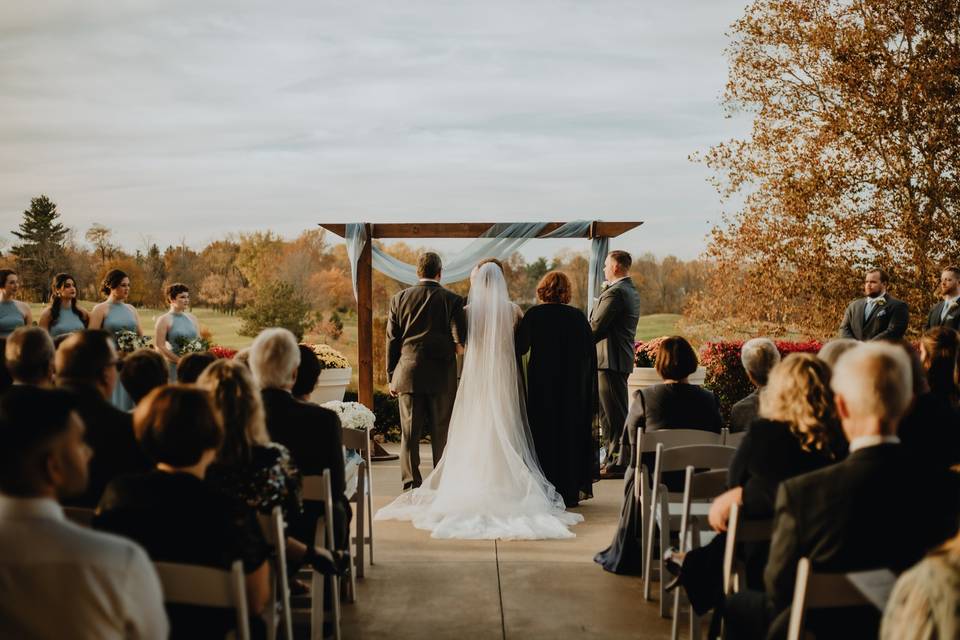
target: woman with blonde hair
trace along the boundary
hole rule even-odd
[[[846,445],[835,409],[829,367],[812,354],[798,353],[787,357],[774,367],[760,396],[759,418],[753,422],[738,449],[730,468],[728,485],[732,488],[714,500],[709,513],[709,524],[721,534],[704,547],[682,554],[669,552],[668,569],[678,575],[677,584],[683,585],[694,609],[701,614],[717,606],[722,598],[722,565],[727,524],[731,507],[737,502],[743,519],[770,519],[773,515],[775,499],[780,483],[792,477],[819,469],[845,456]],[[744,546],[742,555],[747,567],[747,587],[763,590],[762,572],[770,549],[767,543]]]

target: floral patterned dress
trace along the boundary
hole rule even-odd
[[[884,612],[880,636],[882,640],[928,640],[960,637],[960,552],[934,552],[901,576],[897,581]]]
[[[283,512],[284,520],[288,522],[302,513],[302,478],[285,447],[276,443],[269,443],[265,445],[255,445],[251,450],[252,458],[249,464],[241,466],[227,465],[215,461],[208,469],[205,480],[219,491],[242,501],[252,508],[262,513],[270,513],[275,506],[280,506]]]

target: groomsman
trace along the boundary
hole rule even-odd
[[[419,442],[423,432],[430,433],[433,459],[435,467],[443,454],[457,386],[456,346],[452,334],[452,328],[462,343],[467,329],[463,298],[440,285],[442,262],[437,254],[428,252],[420,256],[417,267],[419,283],[396,294],[391,299],[388,323],[386,328],[387,372],[390,394],[398,398],[401,424],[401,446],[400,459],[403,490],[421,486]]]
[[[591,328],[597,347],[600,418],[603,437],[607,451],[607,463],[600,473],[603,478],[621,477],[626,458],[621,449],[621,437],[628,411],[628,395],[627,380],[634,367],[634,343],[640,308],[640,297],[628,273],[632,262],[630,254],[624,251],[612,251],[607,256],[604,265],[605,285],[590,315]]]
[[[924,330],[925,331],[938,326],[947,326],[956,330],[960,330],[960,267],[948,266],[942,272],[940,280],[940,291],[943,299],[931,308]]]
[[[875,269],[867,272],[864,282],[865,297],[852,301],[846,309],[839,333],[841,337],[865,341],[884,339],[898,339],[903,337],[907,327],[909,316],[907,304],[894,298],[887,293],[889,281],[885,270]]]

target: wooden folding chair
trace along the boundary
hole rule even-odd
[[[322,476],[304,476],[302,494],[304,500],[318,501],[324,503],[324,516],[318,519],[316,527],[315,544],[323,547],[336,555],[333,521],[333,497],[329,469],[324,469]],[[312,640],[322,640],[323,636],[324,607],[323,602],[324,586],[324,575],[310,569],[311,589],[310,627]],[[341,621],[340,580],[338,576],[331,576],[331,595],[332,609],[330,613],[333,619],[334,639],[341,640]]]
[[[286,537],[281,508],[275,505],[270,515],[258,514],[258,519],[265,536],[266,541],[274,548],[275,552],[270,561],[271,574],[270,579],[271,590],[268,608],[264,616],[267,627],[267,640],[275,640],[278,626],[282,623],[285,640],[293,640],[292,616],[286,558]]]
[[[771,540],[773,529],[773,519],[749,520],[742,518],[740,505],[734,503],[729,513],[725,545],[723,567],[723,579],[724,595],[728,596],[739,591],[745,581],[745,566],[736,559],[736,547],[737,543],[767,542]]]
[[[668,617],[664,579],[664,567],[663,556],[669,547],[671,534],[680,526],[680,512],[682,508],[682,493],[671,493],[661,480],[663,474],[672,471],[684,471],[687,466],[705,470],[727,470],[736,450],[722,445],[692,445],[667,448],[661,443],[656,447],[656,461],[652,479],[651,508],[646,529],[646,553],[643,564],[644,572],[644,598],[650,600],[653,557],[653,542],[655,534],[659,528],[660,550],[658,563],[659,571],[660,610],[661,617]],[[706,507],[699,515],[705,515],[710,505],[702,505]]]
[[[746,431],[743,431],[735,433],[730,432],[729,428],[724,427],[722,430],[722,444],[736,448],[738,448],[740,444],[746,435]]]
[[[78,507],[63,507],[64,516],[73,523],[88,528],[92,527],[92,521],[95,515],[95,510],[90,508]]]
[[[635,470],[634,485],[634,499],[636,503],[639,522],[635,522],[635,530],[639,533],[641,557],[645,562],[647,556],[649,541],[647,537],[648,518],[651,512],[651,471],[641,461],[641,453],[655,453],[658,444],[662,444],[666,447],[707,444],[722,444],[720,434],[698,429],[665,429],[646,432],[640,428],[637,435],[637,441],[634,459]],[[650,580],[645,563],[642,569],[645,582]],[[650,600],[649,589],[645,587],[645,599]]]
[[[372,505],[372,479],[370,462],[371,450],[368,432],[354,429],[342,429],[343,437],[343,444],[346,448],[359,450],[361,457],[361,461],[358,468],[356,492],[350,497],[350,501],[356,505],[355,515],[356,531],[357,535],[351,537],[351,543],[355,545],[354,562],[356,578],[364,578],[365,545],[369,545],[369,562],[373,566],[373,528]]]
[[[819,609],[861,606],[865,605],[876,606],[875,602],[866,596],[851,580],[852,575],[875,574],[886,575],[891,589],[895,579],[894,574],[886,569],[867,572],[858,572],[854,574],[842,573],[821,573],[813,571],[809,559],[805,557],[798,562],[794,593],[791,608],[787,636],[787,640],[799,640],[804,636],[805,618],[807,609]]]
[[[727,489],[727,471],[723,469],[696,473],[694,466],[686,466],[678,550],[682,552],[701,547],[707,540],[705,536],[713,537],[713,533],[707,524],[706,519],[691,514],[693,502],[708,504]],[[671,640],[677,640],[679,636],[680,601],[682,589],[678,587],[673,593],[673,606]],[[700,637],[700,619],[691,606],[689,610],[689,633],[692,640]]]
[[[163,589],[165,602],[210,607],[233,608],[236,612],[237,623],[236,636],[240,640],[250,640],[250,633],[243,566],[241,560],[235,560],[230,570],[219,569],[205,566],[178,563],[156,562],[154,564]]]

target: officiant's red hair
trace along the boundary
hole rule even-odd
[[[567,275],[560,271],[551,271],[544,275],[538,284],[536,293],[539,300],[543,303],[559,303],[566,304],[570,302],[571,298],[571,282]]]

